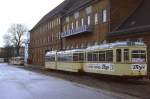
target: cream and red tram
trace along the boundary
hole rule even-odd
[[[99,45],[94,46],[86,48],[86,58],[84,63],[83,70],[85,72],[95,73],[107,75],[121,76],[128,77],[142,77],[147,75],[147,48],[145,44],[141,42],[118,42],[114,43],[111,43]]]
[[[84,57],[84,50],[82,49],[75,49],[73,50],[69,50],[57,52],[57,59],[58,57],[57,64],[57,69],[60,70],[74,72],[78,72],[82,69],[83,65]]]

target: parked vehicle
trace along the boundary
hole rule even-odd
[[[20,65],[24,65],[24,58],[22,57],[11,57],[13,58],[9,59],[9,64]]]

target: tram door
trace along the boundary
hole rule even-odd
[[[116,62],[121,63],[122,61],[122,53],[121,49],[116,49]]]
[[[116,62],[121,63],[122,62],[126,63],[129,62],[130,58],[129,57],[129,49],[116,49]]]

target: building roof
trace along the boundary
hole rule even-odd
[[[150,15],[149,11],[150,7],[150,0],[143,0],[142,2],[137,9],[133,12],[129,18],[127,18],[127,20],[115,31],[109,33],[109,36],[123,35],[136,33],[143,33],[147,31],[150,31]]]
[[[94,0],[75,0],[78,2],[74,2],[74,4],[70,7],[71,8],[67,10],[65,14],[68,14],[73,12],[82,7],[86,4]],[[95,1],[96,1],[97,0],[95,0]]]
[[[31,31],[35,28],[39,26],[43,23],[50,19],[51,17],[52,19],[55,15],[59,15],[63,14],[63,15],[71,12],[82,6],[87,3],[91,1],[94,1],[92,0],[64,0],[62,3],[48,13],[35,25]]]
[[[66,9],[67,9],[67,5],[68,5],[72,4],[70,3],[77,0],[66,0],[64,1],[55,8],[49,12],[44,16],[43,16],[39,22],[35,25],[31,31],[35,28],[39,26],[54,16],[62,12]]]

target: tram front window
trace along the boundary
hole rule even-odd
[[[132,57],[131,61],[134,62],[139,62],[137,63],[142,62],[146,62],[146,51],[142,50],[133,50],[132,53]]]

